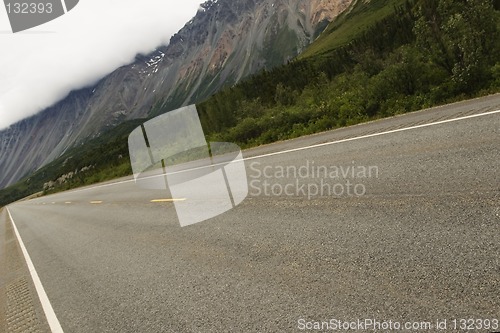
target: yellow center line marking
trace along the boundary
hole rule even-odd
[[[104,202],[102,201],[91,201],[90,204],[101,204]]]
[[[159,199],[151,200],[152,203],[156,203],[173,202],[185,201],[188,199],[184,198],[179,198],[181,199]]]

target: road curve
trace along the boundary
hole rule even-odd
[[[257,148],[244,152],[250,190],[249,197],[238,207],[206,222],[180,228],[169,192],[141,190],[129,179],[12,204],[8,208],[59,322],[64,332],[263,332],[304,331],[316,322],[371,320],[398,322],[431,322],[446,319],[449,331],[453,318],[500,319],[500,168],[500,112],[500,94],[489,97],[445,106]],[[0,214],[2,257],[16,250],[8,215],[5,210]],[[45,319],[30,278],[34,318]],[[0,273],[2,288],[6,288],[10,272],[4,268]],[[8,297],[4,304],[4,319],[14,315],[8,310]],[[357,185],[358,193],[347,194],[348,180],[353,191]],[[46,322],[39,324],[39,331],[50,330]],[[310,174],[293,174],[301,168]],[[372,174],[359,174],[372,167]],[[340,172],[339,178],[330,172]]]

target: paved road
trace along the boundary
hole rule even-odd
[[[371,319],[398,322],[447,320],[447,331],[452,331],[452,318],[500,319],[500,168],[500,113],[471,117],[475,115],[500,109],[500,95],[419,112],[245,151],[248,178],[251,184],[249,197],[237,208],[203,223],[181,229],[172,203],[151,201],[170,197],[168,192],[141,190],[126,179],[117,184],[58,194],[8,206],[62,328],[66,332],[272,332],[295,331],[315,321]],[[345,141],[282,154],[272,153],[339,140]],[[10,229],[5,210],[0,216],[2,228]],[[35,301],[35,316],[41,317],[39,304]],[[436,121],[438,125],[418,127]],[[393,130],[385,135],[370,135]],[[354,193],[348,194],[349,182]]]

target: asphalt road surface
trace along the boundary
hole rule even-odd
[[[406,331],[404,325],[410,323],[417,331],[436,332],[436,320],[441,320],[441,331],[500,331],[494,324],[500,317],[500,113],[500,94],[488,97],[405,115],[244,151],[250,194],[240,206],[208,221],[181,228],[172,202],[170,192],[139,189],[130,179],[17,203],[8,207],[47,297],[41,301],[28,269],[6,208],[0,214],[0,256],[5,264],[0,272],[3,294],[0,300],[0,317],[6,331],[43,331],[57,330],[57,321],[64,332],[286,332],[305,331],[323,324],[322,331],[333,331],[338,322],[378,321],[380,331]],[[356,326],[359,331],[373,331],[373,326]],[[47,301],[54,314],[46,321]],[[466,328],[460,319],[476,319]]]

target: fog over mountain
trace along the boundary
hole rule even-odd
[[[0,54],[0,130],[20,120],[37,113],[64,98],[70,91],[94,84],[105,75],[119,67],[132,62],[137,53],[149,53],[160,44],[168,42],[169,38],[194,16],[202,0],[124,0],[116,1],[86,0],[80,2],[71,12],[46,24],[21,33],[12,34],[6,12],[0,8],[0,40],[2,47]]]

